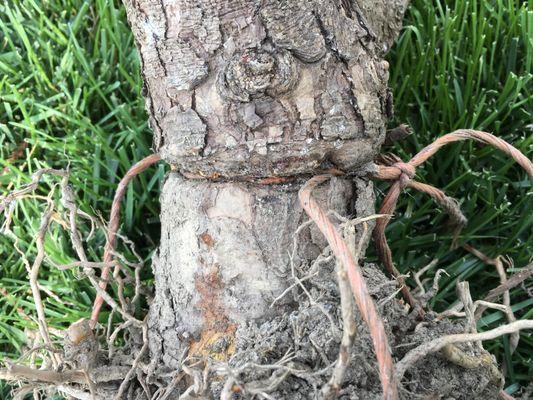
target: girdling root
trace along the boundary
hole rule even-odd
[[[347,271],[344,265],[338,263],[336,268],[340,299],[343,325],[343,330],[339,352],[339,356],[330,379],[320,392],[324,400],[336,398],[341,389],[346,369],[349,368],[351,347],[357,333],[354,312],[354,303]],[[345,226],[344,231],[344,235],[346,239],[355,264],[358,265],[359,257],[361,253],[363,244],[368,228],[367,219],[380,217],[378,216],[372,216],[367,218],[360,218],[355,220],[351,226]],[[362,223],[364,228],[363,232],[356,249],[355,245],[355,224]]]
[[[166,399],[185,376],[193,383],[182,396],[199,395],[207,391],[209,371],[218,369],[218,374],[227,376],[221,399],[231,399],[233,391],[238,390],[265,398],[290,375],[303,376],[311,372],[292,368],[290,353],[274,365],[244,365],[235,370],[227,366],[191,363],[184,357],[181,371],[166,385],[152,393],[146,379],[154,370],[144,362],[148,348],[146,321],[135,318],[132,307],[142,292],[139,272],[141,263],[131,263],[115,251],[120,220],[120,205],[128,184],[136,175],[160,160],[160,155],[154,154],[135,164],[120,182],[113,200],[108,226],[77,209],[74,193],[68,183],[69,173],[65,170],[43,169],[33,175],[32,182],[0,199],[0,211],[5,213],[4,230],[8,232],[15,201],[29,197],[39,197],[32,194],[46,173],[61,177],[61,200],[66,219],[57,218],[51,197],[42,197],[47,203],[36,238],[37,255],[31,265],[25,258],[31,289],[36,307],[39,339],[36,343],[45,351],[44,368],[39,369],[11,363],[0,374],[1,380],[30,382],[20,390],[26,394],[52,388],[78,399],[94,399],[107,398],[95,392],[95,385],[112,381],[120,383],[115,398],[120,398],[134,389],[130,382],[136,377],[147,399]],[[469,356],[455,345],[461,343],[477,343],[511,333],[511,350],[516,348],[520,330],[533,328],[533,320],[516,320],[511,309],[509,291],[533,274],[532,265],[507,278],[500,256],[492,260],[468,244],[463,247],[486,263],[495,267],[500,275],[500,286],[490,291],[484,300],[472,301],[466,283],[458,283],[458,292],[464,311],[459,308],[451,310],[448,314],[467,318],[467,332],[437,338],[412,349],[394,366],[383,322],[365,283],[359,263],[363,239],[356,248],[355,237],[346,230],[343,236],[311,195],[313,188],[329,179],[332,175],[320,175],[312,178],[300,189],[299,196],[303,208],[325,237],[332,253],[337,259],[337,274],[343,324],[338,358],[335,364],[312,374],[326,374],[332,366],[331,377],[321,390],[321,399],[332,399],[338,396],[350,359],[350,349],[356,337],[354,302],[369,329],[378,363],[384,400],[398,400],[399,383],[408,369],[428,354],[439,352],[450,361],[465,368],[494,365],[488,361]],[[135,332],[137,339],[129,366],[93,367],[88,363],[59,371],[66,361],[53,341],[46,320],[37,277],[44,258],[44,240],[50,225],[55,222],[67,230],[79,261],[58,268],[63,269],[80,268],[97,292],[87,336],[91,336],[104,302],[110,306],[111,314],[106,335],[110,358],[114,353],[113,344],[121,331]],[[378,254],[385,267],[396,280],[406,301],[423,316],[426,299],[438,291],[438,271],[433,286],[426,294],[420,279],[422,270],[415,277],[420,289],[420,296],[413,295],[394,265],[385,234],[385,229],[395,210],[401,191],[405,188],[412,188],[430,195],[450,216],[455,227],[454,242],[467,221],[456,201],[438,189],[414,180],[416,169],[447,143],[470,139],[496,147],[516,160],[529,175],[533,177],[533,164],[513,146],[488,133],[470,130],[459,130],[440,138],[422,150],[406,163],[391,155],[381,157],[381,164],[369,174],[372,178],[394,181],[378,214],[350,221],[352,225],[362,223],[367,230],[366,220],[377,219],[373,235]],[[107,232],[103,262],[89,261],[76,223],[79,217],[91,222],[91,235],[95,226]],[[487,306],[506,312],[508,324],[478,334],[475,329],[476,321]],[[238,375],[248,367],[274,371],[271,377],[260,384],[238,383]],[[118,301],[105,291],[111,278],[117,283]],[[126,282],[136,287],[132,302],[123,295]],[[112,315],[120,315],[124,321],[113,330]],[[323,255],[316,260],[316,267],[332,258]],[[295,278],[296,284],[305,289],[301,283],[310,277]],[[491,302],[503,294],[503,305]],[[264,184],[277,184],[286,180],[273,179]],[[512,398],[503,392],[499,396],[505,399]],[[128,267],[134,267],[134,277],[128,271]],[[99,279],[95,271],[100,269],[102,273]],[[81,342],[87,339],[81,335]]]
[[[398,399],[398,390],[394,375],[393,362],[384,326],[373,300],[370,295],[361,271],[347,245],[328,217],[311,195],[312,190],[319,184],[328,180],[331,176],[321,175],[311,179],[300,189],[299,196],[302,206],[312,220],[314,220],[320,230],[325,237],[334,255],[346,271],[355,301],[362,317],[368,326],[372,337],[380,372],[380,378],[385,400]]]
[[[533,163],[517,149],[503,140],[491,134],[479,131],[462,129],[443,136],[424,148],[407,162],[403,162],[396,157],[389,157],[384,159],[384,164],[377,165],[377,170],[371,173],[371,177],[382,180],[390,180],[394,181],[383,201],[379,213],[388,215],[378,221],[373,233],[376,250],[380,259],[389,273],[398,279],[399,283],[403,285],[402,293],[411,306],[415,307],[417,302],[394,265],[392,258],[392,254],[385,235],[385,229],[393,215],[401,192],[404,188],[409,187],[427,194],[435,200],[450,216],[452,223],[455,227],[454,234],[454,241],[468,221],[462,213],[456,201],[444,194],[441,190],[414,180],[416,172],[416,167],[420,166],[439,150],[443,146],[450,143],[469,139],[490,145],[502,151],[511,157],[526,171],[529,176],[533,178]]]
[[[107,241],[104,250],[104,257],[103,262],[106,263],[113,261],[113,253],[116,243],[117,232],[120,224],[120,204],[126,192],[127,187],[129,183],[135,176],[161,160],[161,157],[157,154],[152,154],[141,160],[132,166],[118,184],[112,204],[109,220]],[[101,294],[97,294],[93,307],[91,318],[93,325],[97,323],[100,310],[104,302],[104,298]],[[110,267],[106,267],[102,270],[100,288],[106,290],[108,275],[109,277]]]
[[[402,190],[407,187],[413,188],[427,194],[443,207],[450,216],[455,229],[454,234],[454,243],[467,221],[455,200],[447,196],[441,190],[414,180],[416,169],[433,155],[443,146],[449,143],[471,139],[497,148],[513,158],[529,175],[533,178],[533,163],[517,149],[503,140],[488,133],[474,130],[457,130],[438,139],[423,149],[406,163],[393,156],[382,158],[384,164],[378,165],[377,170],[370,174],[374,178],[395,181],[383,201],[379,214],[386,215],[377,221],[373,234],[376,249],[379,257],[388,271],[397,281],[405,298],[412,307],[423,315],[423,309],[410,291],[403,277],[394,265],[391,251],[385,236],[385,229],[395,210],[398,199]],[[382,322],[365,285],[364,280],[346,245],[325,213],[311,197],[311,189],[330,178],[326,175],[319,175],[310,179],[300,191],[300,199],[302,206],[324,235],[338,260],[347,270],[354,297],[363,318],[369,327],[372,337],[380,371],[380,377],[385,399],[399,398],[393,372],[394,368]],[[518,321],[527,323],[521,325],[507,324],[513,337],[512,341],[513,351],[517,344],[519,329],[527,329],[533,321]],[[400,380],[410,363],[403,360],[398,364],[405,370],[395,376]],[[506,276],[501,265],[497,265],[502,285],[506,283]],[[503,304],[510,310],[508,290]],[[508,319],[514,322],[514,315],[508,311]],[[450,337],[450,344],[458,338]],[[465,310],[473,304],[464,304]],[[467,309],[467,316],[473,317]],[[443,348],[436,345],[437,351]],[[432,351],[432,348],[419,358]]]

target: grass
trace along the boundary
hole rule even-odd
[[[396,124],[406,122],[414,129],[413,137],[396,146],[394,151],[406,160],[438,136],[459,128],[471,128],[492,132],[512,143],[531,158],[533,141],[532,87],[533,55],[533,14],[527,2],[513,1],[438,1],[414,0],[406,16],[404,29],[389,58],[391,65],[391,84],[395,99]],[[472,143],[448,145],[417,171],[419,179],[445,190],[450,195],[458,199],[469,222],[459,242],[472,244],[489,256],[508,255],[517,269],[530,262],[532,245],[531,183],[524,172],[500,152]],[[387,232],[396,263],[403,272],[416,271],[437,257],[440,261],[435,270],[442,267],[449,273],[441,281],[441,289],[431,305],[441,311],[455,301],[455,282],[468,279],[474,296],[479,298],[499,283],[496,271],[461,249],[450,250],[451,238],[446,226],[446,216],[428,197],[410,192],[403,194],[397,213]],[[488,347],[507,368],[506,384],[509,394],[533,379],[533,338],[530,332],[523,332],[518,350],[511,356],[506,338],[491,342]],[[517,318],[533,318],[533,300],[521,286],[511,291],[511,299]],[[480,329],[491,328],[504,321],[503,313],[487,311],[479,325]]]
[[[38,168],[70,166],[73,186],[85,212],[101,212],[106,218],[117,181],[133,163],[150,153],[151,137],[140,92],[139,63],[124,11],[117,0],[6,0],[0,6],[0,192],[28,183],[30,174]],[[436,137],[459,127],[489,130],[508,140],[530,156],[532,144],[532,107],[533,13],[525,1],[444,1],[414,0],[406,16],[405,27],[389,58],[396,109],[396,123],[408,122],[416,133],[393,150],[405,160]],[[520,170],[501,153],[470,143],[449,145],[417,172],[420,179],[441,188],[459,200],[470,222],[460,240],[476,246],[490,256],[505,254],[512,258],[516,269],[525,266],[531,256],[531,183]],[[396,217],[389,226],[388,235],[397,265],[405,272],[417,270],[436,256],[440,260],[438,268],[446,268],[449,276],[442,279],[441,290],[431,305],[440,311],[453,302],[456,279],[470,280],[474,295],[479,297],[498,284],[497,273],[462,250],[449,250],[451,241],[444,214],[426,197],[410,192],[403,194]],[[8,296],[0,295],[0,348],[5,357],[16,357],[24,342],[24,330],[35,326],[22,317],[19,308],[30,314],[34,313],[25,268],[18,254],[13,251],[13,237],[0,235],[0,289]],[[57,294],[60,300],[46,297],[47,316],[52,326],[62,326],[88,315],[94,292],[71,272],[58,272],[50,262],[63,263],[73,260],[73,250],[60,230],[52,230],[45,245],[49,256],[40,275],[40,284]],[[122,229],[135,242],[147,261],[158,240],[158,189],[165,172],[162,165],[143,174],[129,190],[126,196]],[[523,332],[519,350],[511,357],[506,339],[491,342],[488,347],[507,368],[506,387],[511,395],[533,378],[533,337]],[[20,246],[30,260],[35,255],[34,240],[43,203],[30,199],[18,203],[12,225]],[[510,293],[517,318],[533,318],[533,299],[520,287]],[[479,329],[489,328],[505,321],[501,312],[486,312]],[[88,245],[95,257],[101,254],[104,237],[96,235]],[[38,193],[46,194],[55,183],[51,177]]]
[[[0,4],[0,191],[5,192],[29,182],[31,173],[42,167],[71,168],[71,185],[76,189],[80,208],[91,213],[100,211],[106,219],[117,182],[134,162],[150,153],[151,137],[140,91],[141,83],[138,58],[122,6],[116,1],[55,0],[44,3],[32,0],[10,1]],[[78,280],[73,272],[58,272],[50,263],[67,263],[73,260],[73,251],[61,230],[53,229],[46,242],[47,260],[40,275],[40,284],[58,295],[61,301],[46,298],[47,316],[52,326],[63,326],[88,315],[94,294],[84,281]],[[26,270],[20,256],[13,249],[13,238],[4,234],[0,236],[0,288],[9,295],[0,298],[0,347],[5,356],[13,356],[19,352],[24,341],[24,329],[35,324],[22,318],[17,308],[22,307],[30,316],[35,309],[29,292]],[[141,175],[130,188],[125,199],[123,228],[148,258],[158,239],[158,189],[165,172],[162,165]],[[30,200],[18,202],[12,227],[19,240],[19,247],[31,261],[35,253],[34,237],[39,225],[39,216],[43,208],[42,201]],[[86,247],[101,258],[104,237],[98,234]],[[46,194],[57,181],[50,177],[37,193]]]

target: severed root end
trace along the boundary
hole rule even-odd
[[[447,344],[441,351],[441,355],[446,359],[456,365],[466,369],[473,370],[481,368],[485,369],[490,373],[491,381],[498,385],[502,384],[504,378],[502,374],[499,370],[495,361],[491,354],[484,350],[479,355],[472,355],[467,352],[462,350],[456,345],[452,344]]]

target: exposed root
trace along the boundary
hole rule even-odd
[[[147,324],[143,324],[142,329],[143,341],[143,345],[141,349],[135,358],[133,362],[132,366],[124,378],[121,384],[115,397],[115,400],[120,400],[122,397],[134,373],[136,373],[139,364],[148,349],[148,329],[146,325]]]
[[[42,217],[40,227],[37,233],[36,238],[37,254],[30,270],[29,271],[29,281],[36,309],[40,335],[46,346],[53,349],[54,347],[51,340],[45,314],[39,287],[37,281],[40,268],[45,255],[44,244],[45,237],[50,221],[51,215],[53,211],[53,206],[50,201]],[[53,365],[57,368],[59,361],[57,354],[51,351],[50,356]]]
[[[525,329],[533,329],[533,320],[521,320],[501,326],[491,330],[479,333],[470,333],[449,335],[435,339],[423,344],[408,352],[404,358],[396,364],[396,378],[400,380],[408,369],[418,361],[428,355],[439,351],[448,345],[459,343],[482,341],[494,339],[503,335],[518,332]]]
[[[363,277],[348,248],[325,213],[311,196],[311,192],[315,186],[329,179],[328,175],[312,177],[299,191],[299,195],[302,206],[324,235],[338,260],[346,269],[355,300],[361,314],[370,329],[376,353],[384,395],[384,399],[398,399],[398,391],[393,372],[394,368],[386,335],[383,324],[372,299],[369,294]]]
[[[102,224],[95,218],[79,210],[76,204],[74,192],[69,184],[69,173],[65,170],[44,169],[37,172],[33,175],[31,183],[3,198],[0,202],[0,209],[5,215],[3,226],[4,231],[9,232],[17,244],[19,239],[10,231],[10,224],[15,202],[27,198],[43,199],[46,203],[35,239],[37,252],[32,264],[21,251],[29,276],[29,281],[37,315],[38,335],[31,348],[21,359],[30,357],[30,366],[7,362],[6,369],[0,369],[0,379],[15,382],[26,382],[18,391],[16,396],[23,398],[26,393],[33,393],[34,398],[39,398],[39,392],[59,392],[74,398],[85,399],[108,399],[108,389],[125,380],[129,381],[139,370],[139,363],[147,349],[146,324],[131,315],[128,308],[131,303],[124,295],[126,281],[136,285],[134,293],[137,299],[141,292],[139,275],[140,265],[129,262],[123,255],[112,261],[101,263],[88,260],[83,244],[89,238],[82,238],[77,223],[79,217],[89,221],[90,225],[89,237],[93,235],[96,228],[103,228]],[[126,322],[121,328],[133,332],[144,327],[143,346],[131,366],[111,361],[99,360],[99,343],[87,320],[81,320],[71,325],[68,330],[62,332],[48,328],[41,291],[45,291],[47,296],[58,297],[38,284],[40,268],[45,258],[45,236],[53,223],[67,231],[79,261],[57,267],[62,270],[79,268],[114,311],[123,317]],[[101,288],[95,274],[95,269],[109,268],[115,265],[117,273],[113,277],[118,284],[117,292],[121,300],[119,304]],[[53,184],[48,196],[36,196],[31,194],[38,186],[45,174],[51,174],[62,178],[60,184]],[[55,209],[54,196],[56,186],[60,186],[60,202],[65,213],[64,217]],[[51,331],[55,336],[64,338],[62,346],[53,339]],[[37,352],[41,360],[42,368],[35,368]],[[132,266],[135,270],[135,277],[131,276],[128,269]],[[127,341],[124,350],[131,344],[133,350],[137,345]],[[117,338],[118,332],[112,338]]]
[[[119,183],[113,201],[109,220],[107,241],[104,251],[104,262],[108,262],[112,261],[120,220],[120,204],[130,181],[137,175],[161,159],[160,154],[152,154],[133,165]],[[103,296],[102,291],[98,291],[98,294],[95,300],[91,317],[93,324],[96,324],[101,307],[105,301],[109,303]],[[107,284],[107,280],[110,268],[103,268],[101,277],[100,286],[105,292]]]
[[[301,226],[295,234],[295,245],[291,265],[293,284],[272,302],[272,306],[292,291],[305,294],[302,307],[285,320],[279,319],[279,331],[289,335],[294,344],[279,361],[272,364],[252,361],[239,362],[233,359],[225,363],[212,364],[213,360],[183,354],[177,371],[161,371],[146,361],[149,346],[147,321],[139,319],[135,307],[144,291],[140,280],[141,258],[132,250],[138,262],[132,262],[114,250],[118,236],[119,206],[127,184],[134,176],[159,159],[157,155],[150,156],[133,167],[122,181],[114,199],[110,222],[108,226],[78,209],[73,190],[68,184],[68,171],[44,169],[34,175],[31,183],[0,200],[0,209],[6,216],[2,229],[9,231],[15,200],[31,197],[45,200],[47,205],[36,237],[37,255],[31,265],[17,245],[16,236],[14,242],[28,269],[31,288],[36,307],[39,333],[29,353],[29,366],[11,363],[0,374],[0,379],[27,382],[19,391],[19,397],[32,393],[36,399],[41,391],[57,391],[78,399],[107,399],[111,396],[115,398],[162,400],[171,398],[186,399],[210,397],[215,387],[222,399],[231,400],[236,395],[270,399],[295,377],[304,382],[325,400],[343,395],[343,382],[351,372],[349,366],[358,327],[367,341],[373,343],[385,399],[399,399],[398,385],[409,368],[428,355],[440,351],[445,360],[466,369],[488,368],[494,382],[501,378],[493,360],[481,347],[481,341],[508,334],[517,339],[520,329],[533,329],[533,320],[514,321],[510,305],[509,290],[533,274],[533,268],[528,267],[523,274],[507,278],[500,259],[492,260],[500,275],[501,284],[484,300],[472,302],[466,282],[458,285],[458,295],[462,301],[462,308],[453,309],[453,315],[466,317],[466,333],[447,335],[430,340],[407,352],[394,370],[387,334],[393,330],[411,329],[395,325],[407,321],[402,310],[396,314],[383,305],[401,308],[395,302],[396,292],[389,292],[379,298],[380,314],[367,288],[358,260],[365,236],[364,232],[355,249],[355,225],[372,219],[384,217],[378,224],[377,237],[383,245],[385,227],[393,212],[402,187],[411,187],[428,193],[452,216],[460,229],[466,220],[455,201],[436,189],[412,180],[415,166],[419,165],[446,142],[470,138],[504,147],[531,175],[533,167],[502,141],[471,131],[461,131],[450,135],[425,149],[406,164],[397,160],[390,166],[382,166],[377,174],[396,181],[385,203],[384,214],[351,221],[339,215],[333,215],[342,223],[335,226],[311,196],[312,188],[329,178],[321,175],[312,179],[299,192],[303,206],[312,220]],[[91,323],[83,321],[73,324],[66,333],[62,349],[51,339],[51,331],[47,325],[38,277],[44,257],[44,240],[49,227],[54,223],[67,230],[78,261],[58,267],[62,269],[79,268],[97,292]],[[315,221],[330,245],[311,265],[300,268],[294,261],[299,231],[310,225]],[[431,289],[426,290],[420,278],[434,263],[414,275],[419,288],[418,300],[411,294],[402,277],[395,269],[385,243],[386,264],[397,280],[402,291],[417,313],[423,314],[423,306],[438,290],[438,281],[443,269],[436,272]],[[342,334],[338,327],[340,318],[325,306],[322,288],[312,287],[324,264],[331,264],[334,255],[337,259],[337,293],[329,298],[341,302]],[[105,231],[107,240],[103,262],[89,260],[84,247],[87,240],[83,238],[77,225],[80,218],[91,223],[89,238],[97,228]],[[475,333],[476,321],[485,306],[506,311],[510,324],[482,333]],[[62,215],[54,210],[53,189],[48,197],[32,195],[44,173],[60,176]],[[94,331],[100,309],[105,301],[112,309],[105,335],[108,347],[107,354],[99,349],[100,343]],[[328,318],[331,331],[321,328],[328,341],[322,342],[308,333],[317,326],[315,316],[308,311],[315,306]],[[314,353],[312,357],[304,356],[300,344],[305,335],[306,344]],[[104,290],[111,280],[116,284],[116,299]],[[377,381],[373,366],[365,366],[361,369]],[[475,342],[472,353],[455,344]],[[504,297],[503,306],[489,301],[502,293]],[[396,315],[403,321],[384,321],[383,315]],[[126,294],[126,286],[130,284],[135,292],[131,300]],[[37,351],[42,354],[42,368],[36,369]],[[273,341],[267,351],[278,351],[279,342]],[[365,325],[355,312],[353,295]],[[433,322],[428,319],[417,326],[420,330]],[[122,347],[114,347],[119,337],[126,344]],[[337,230],[338,225],[344,228],[344,240]],[[334,349],[334,353],[324,351],[325,344]],[[366,354],[360,356],[362,365],[370,355]],[[102,270],[101,280],[95,276],[98,269]],[[306,364],[301,360],[316,361],[322,368],[310,362]],[[115,324],[113,316],[119,316],[123,319]],[[241,361],[248,355],[240,352]],[[481,258],[480,254],[469,248],[471,252]],[[513,348],[519,342],[513,339]]]
[[[379,212],[390,216],[378,220],[374,233],[374,238],[377,253],[389,273],[398,279],[399,283],[403,286],[402,291],[404,297],[412,307],[416,308],[416,300],[411,294],[409,289],[399,277],[399,272],[394,265],[390,248],[385,235],[385,229],[395,211],[396,205],[401,192],[404,188],[409,187],[427,194],[440,204],[449,215],[454,228],[452,248],[456,246],[458,235],[467,222],[466,218],[462,213],[456,200],[447,196],[440,190],[432,186],[415,181],[416,168],[424,163],[442,147],[453,142],[467,140],[472,140],[495,147],[515,160],[526,172],[529,176],[533,178],[533,163],[517,149],[502,139],[486,132],[467,129],[461,129],[440,137],[417,153],[409,162],[402,162],[397,156],[381,156],[382,163],[370,175],[374,178],[394,181],[383,201]],[[422,308],[418,307],[422,317],[424,313]]]
[[[504,258],[501,256],[491,259],[475,248],[469,245],[464,245],[463,247],[472,254],[477,257],[486,264],[493,265],[496,269],[500,278],[500,286],[506,285],[507,281],[507,275],[503,266],[503,262]],[[504,290],[502,294],[503,296],[503,304],[505,307],[505,313],[509,323],[516,321],[514,314],[511,307],[510,294],[509,290]],[[510,338],[510,354],[514,353],[518,345],[519,339],[519,333],[513,333]],[[479,312],[482,313],[483,309]]]
[[[60,384],[70,384],[74,383],[83,385],[87,384],[85,372],[81,370],[68,370],[60,372],[49,369],[36,369],[21,365],[11,363],[7,363],[7,368],[0,370],[0,379],[8,381],[26,381],[39,383]],[[96,383],[106,383],[116,381],[120,381],[125,378],[128,371],[128,367],[120,367],[102,367],[96,368],[91,371],[91,380]]]
[[[342,385],[344,376],[350,361],[350,352],[353,341],[357,333],[354,314],[354,303],[350,285],[347,275],[347,272],[344,265],[337,263],[337,282],[338,280],[343,326],[343,330],[338,359],[331,377],[327,384],[322,388],[321,393],[323,400],[332,399],[337,397]],[[367,223],[363,221],[364,232],[361,236],[357,248],[355,248],[355,239],[354,230],[345,227],[345,237],[348,236],[347,242],[351,244],[351,250],[355,263],[358,265],[363,243],[368,229]],[[353,231],[351,236],[349,231]]]
[[[506,291],[510,290],[517,286],[521,284],[530,277],[533,276],[533,263],[529,263],[528,265],[518,271],[508,278],[506,282],[491,290],[484,299],[486,301],[493,301]]]

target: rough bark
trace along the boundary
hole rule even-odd
[[[147,104],[154,136],[154,147],[165,159],[181,171],[206,176],[256,176],[309,174],[332,164],[353,171],[371,160],[384,138],[384,122],[392,107],[390,94],[387,89],[388,65],[380,56],[382,49],[389,46],[401,23],[405,1],[361,2],[361,7],[354,1],[235,1],[127,0],[126,5],[141,57]],[[388,12],[376,15],[372,12],[380,9]],[[366,16],[360,9],[368,9]]]
[[[152,348],[154,354],[161,354],[164,363],[174,368],[178,367],[184,343],[192,345],[190,354],[209,355],[222,359],[234,352],[235,330],[253,321],[264,321],[292,311],[295,305],[290,294],[272,304],[291,283],[291,258],[297,269],[310,264],[324,249],[325,241],[313,227],[302,232],[300,237],[303,242],[293,255],[293,243],[296,229],[306,220],[297,199],[298,184],[267,186],[237,183],[215,183],[185,179],[176,174],[171,174],[164,186],[161,202],[162,240],[158,255],[154,263],[157,291],[151,315],[153,337]],[[356,190],[351,180],[335,179],[322,195],[325,207],[345,216],[356,213],[369,215],[372,211],[372,188],[366,181],[358,180],[358,190],[364,190],[355,206],[353,194]],[[214,352],[209,348],[220,348]]]
[[[304,178],[332,167],[353,173],[355,178],[336,178],[316,191],[322,206],[347,218],[372,215],[374,203],[372,183],[355,175],[373,161],[385,137],[385,122],[392,112],[392,99],[387,87],[388,63],[382,59],[400,28],[406,1],[334,0],[124,0],[141,59],[146,104],[154,137],[154,149],[173,167],[163,188],[161,203],[162,243],[153,263],[156,295],[150,311],[149,330],[152,367],[160,376],[183,369],[192,360],[210,360],[226,367],[211,370],[207,386],[195,385],[196,398],[220,397],[224,384],[241,383],[241,393],[223,398],[250,398],[263,392],[277,399],[308,399],[317,397],[329,376],[338,352],[342,326],[334,261],[315,263],[327,246],[322,236],[310,225],[299,231],[297,248],[293,253],[293,243],[298,227],[307,220],[296,198]],[[472,398],[490,398],[498,387],[482,371],[466,377],[459,368],[430,357],[419,364],[421,370],[437,372],[452,382],[443,389],[441,379],[408,382],[405,387],[417,395],[462,398],[460,393],[470,393]],[[351,354],[352,360],[340,397],[348,399],[379,399],[381,391],[370,338],[362,321],[357,321],[358,334]],[[414,326],[401,303],[392,297],[396,289],[375,266],[368,265],[364,271],[377,302],[391,298],[381,309],[393,346],[422,341],[424,336],[409,330]],[[246,366],[251,364],[273,364],[284,358],[284,367],[273,370]],[[182,380],[170,398],[177,398],[192,383]],[[429,333],[457,330],[456,326],[434,323],[437,328]],[[417,398],[404,391],[404,398]],[[280,176],[291,179],[280,184]],[[359,226],[356,241],[363,234]],[[398,357],[404,350],[393,349]]]

